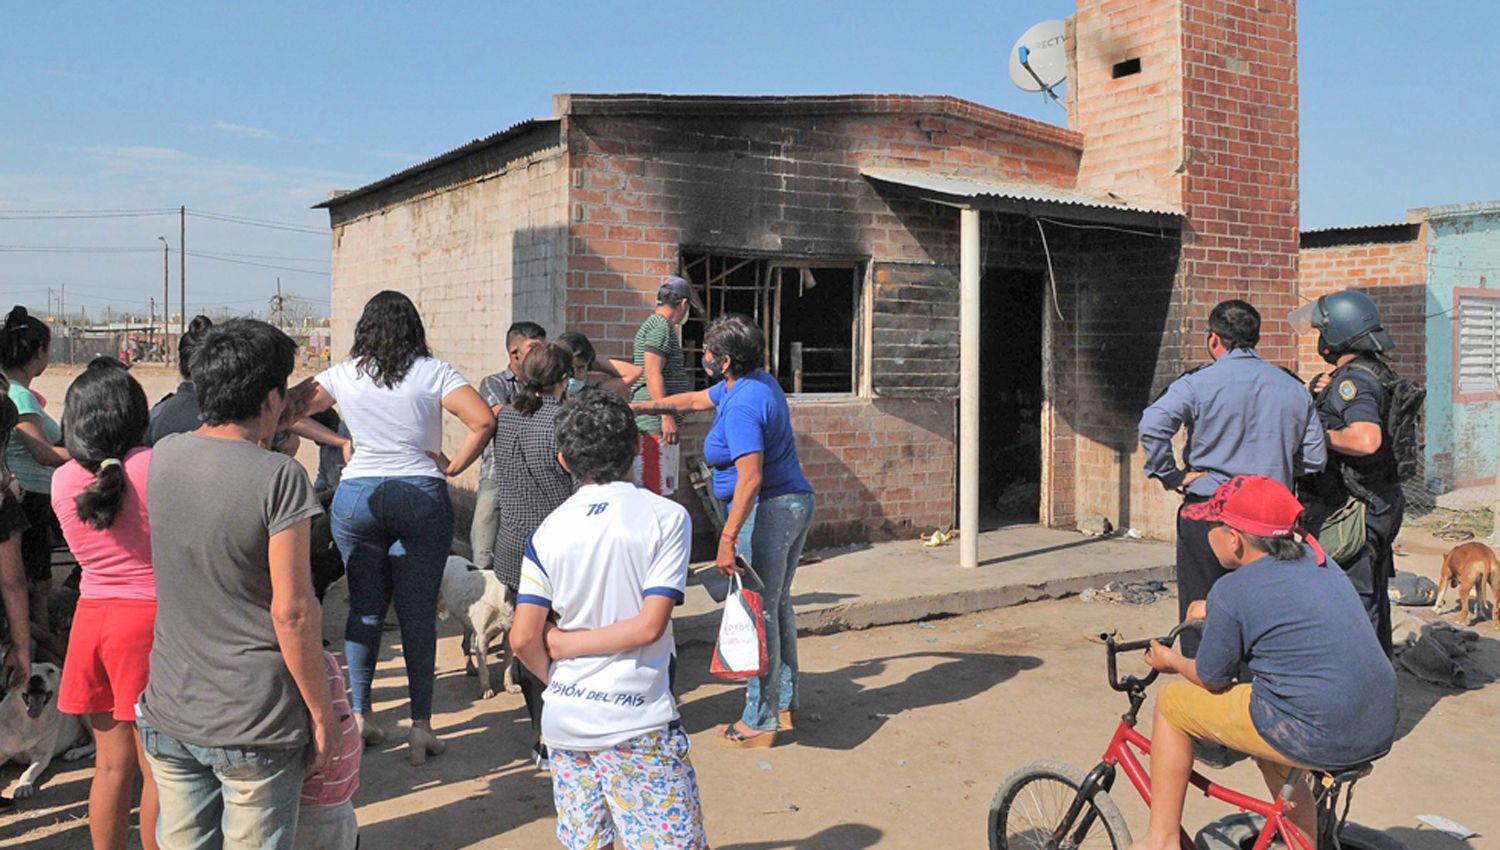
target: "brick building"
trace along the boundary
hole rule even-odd
[[[1390,359],[1397,371],[1427,384],[1424,469],[1420,480],[1408,483],[1408,494],[1418,506],[1430,506],[1436,496],[1454,489],[1495,482],[1497,447],[1500,443],[1500,202],[1440,206],[1411,210],[1404,222],[1310,230],[1301,234],[1301,295],[1305,300],[1353,286],[1375,299],[1398,346]],[[1326,369],[1315,349],[1315,339],[1304,339],[1300,359],[1304,375]]]
[[[624,356],[664,274],[692,279],[714,315],[727,310],[755,315],[772,339],[772,369],[790,393],[801,455],[820,497],[814,542],[896,537],[953,524],[963,507],[965,523],[1021,519],[1068,527],[1087,514],[1169,538],[1175,499],[1142,476],[1134,429],[1142,406],[1179,371],[1202,360],[1207,310],[1222,297],[1250,297],[1270,316],[1297,303],[1298,142],[1295,17],[1292,0],[1082,0],[1069,24],[1070,73],[1067,128],[1032,121],[954,98],[929,96],[723,97],[561,94],[550,118],[527,121],[325,203],[333,230],[334,348],[346,350],[361,304],[380,288],[403,289],[422,309],[436,350],[475,380],[505,363],[501,334],[512,319],[537,319],[551,331],[582,330],[605,355]],[[1286,329],[1268,326],[1262,353],[1291,366],[1297,350]],[[977,474],[960,481],[962,447],[978,457]],[[688,323],[683,336],[690,349],[701,337],[702,323]]]

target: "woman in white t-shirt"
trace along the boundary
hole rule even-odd
[[[450,548],[454,519],[445,479],[471,466],[493,434],[495,417],[476,390],[449,364],[431,357],[421,319],[412,301],[400,292],[382,291],[368,302],[356,327],[350,359],[318,374],[308,414],[316,414],[336,404],[351,436],[348,440],[304,418],[296,430],[320,443],[342,447],[348,460],[332,502],[332,532],[345,563],[351,605],[344,638],[353,706],[365,741],[378,744],[385,736],[371,716],[370,692],[385,614],[392,600],[398,617],[409,688],[412,725],[408,756],[414,765],[443,750],[430,725],[434,672],[437,609],[442,571]],[[441,451],[444,410],[461,420],[468,430],[463,444],[451,461]]]

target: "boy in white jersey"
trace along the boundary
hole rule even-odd
[[[541,734],[549,747],[560,843],[571,850],[612,847],[618,837],[626,848],[707,849],[696,777],[668,682],[674,647],[670,616],[685,587],[692,529],[684,507],[632,484],[632,468],[639,437],[635,420],[624,401],[605,393],[586,393],[568,402],[556,423],[559,460],[580,482],[580,489],[539,526],[526,549],[511,638],[517,657],[546,684]]]

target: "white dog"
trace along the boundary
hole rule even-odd
[[[75,761],[93,754],[95,748],[91,731],[79,716],[60,713],[55,702],[62,674],[57,666],[49,663],[34,663],[24,688],[11,690],[0,703],[0,765],[13,760],[29,764],[12,791],[13,798],[26,799],[35,792],[36,784],[55,756],[61,754],[64,761]]]
[[[451,613],[463,626],[463,648],[466,658],[465,672],[472,676],[477,670],[481,686],[481,700],[495,696],[488,670],[488,652],[493,641],[499,640],[502,652],[503,687],[510,693],[520,691],[515,681],[515,659],[509,645],[508,634],[511,627],[514,610],[514,596],[490,569],[477,569],[468,559],[451,555],[447,561],[441,582],[439,614],[445,618]]]

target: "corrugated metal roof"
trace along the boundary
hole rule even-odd
[[[1315,228],[1305,228],[1300,230],[1301,235],[1333,232],[1369,230],[1402,226],[1415,223],[1410,221],[1401,220],[1395,221],[1344,226],[1330,226]]]
[[[1117,197],[1092,195],[1045,185],[1000,180],[914,169],[888,168],[864,168],[860,173],[868,179],[903,186],[933,195],[946,197],[956,203],[984,199],[1077,207],[1158,216],[1182,217],[1182,211],[1164,205],[1138,204]]]
[[[506,141],[511,138],[540,127],[560,124],[560,118],[535,118],[519,122],[499,132],[477,139],[362,187],[336,196],[313,206],[314,209],[329,208],[404,180],[414,175],[462,157],[476,150]]]

